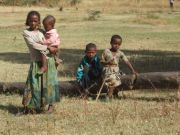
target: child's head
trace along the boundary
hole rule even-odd
[[[86,56],[90,59],[92,59],[96,54],[97,49],[95,44],[91,43],[90,43],[86,45],[86,51],[85,49]]]
[[[46,16],[43,20],[43,25],[45,30],[48,31],[54,28],[54,26],[56,21],[55,17],[51,16],[53,15],[50,15]]]
[[[39,12],[35,11],[30,11],[27,16],[25,25],[30,27],[31,30],[35,30],[39,28],[40,26],[40,16]]]
[[[113,35],[111,38],[110,45],[111,43],[111,49],[115,51],[117,51],[121,45],[122,43],[122,37],[118,35]]]

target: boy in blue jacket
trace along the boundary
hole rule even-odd
[[[85,54],[85,55],[82,59],[77,69],[76,76],[76,78],[79,83],[83,89],[83,90],[87,91],[85,90],[87,89],[97,81],[98,81],[101,76],[102,67],[101,66],[100,62],[100,58],[96,55],[97,49],[96,45],[92,43],[90,43],[86,45]]]

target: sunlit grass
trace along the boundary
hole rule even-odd
[[[56,104],[56,111],[50,115],[46,114],[42,114],[19,116],[15,116],[16,112],[21,109],[21,97],[17,95],[11,95],[9,96],[1,95],[0,98],[2,102],[0,104],[0,122],[1,126],[0,131],[1,134],[43,134],[108,134],[133,134],[137,135],[142,134],[152,134],[167,135],[171,134],[173,135],[179,133],[180,111],[178,105],[175,100],[175,92],[165,92],[161,91],[153,93],[152,95],[152,91],[148,92],[133,91],[129,92],[125,92],[120,94],[121,100],[114,100],[111,102],[106,102],[103,100],[97,102],[93,100],[84,100],[76,98],[71,98],[71,99],[64,97],[62,98],[61,102]]]

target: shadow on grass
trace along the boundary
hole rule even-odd
[[[137,101],[135,100],[139,101],[143,101],[152,102],[152,101],[159,102],[163,102],[167,101],[168,102],[172,102],[179,101],[179,100],[176,96],[162,97],[121,97],[121,96],[118,98],[122,99],[133,100]]]
[[[178,90],[176,89],[146,89],[142,90],[139,90],[135,91],[137,90],[129,91],[120,91],[118,97],[118,99],[131,100],[138,101],[157,102],[172,102],[179,101],[179,99],[176,94],[177,94]],[[128,93],[131,92],[133,93]]]
[[[175,71],[179,71],[180,67],[180,53],[178,52],[165,51],[145,50],[122,50],[128,57],[130,62],[131,62],[134,67],[139,73],[148,72],[156,72]],[[60,75],[66,74],[68,75],[72,75],[76,70],[79,63],[84,55],[84,50],[68,49],[61,49],[60,56],[64,61],[64,69],[60,71]],[[122,62],[120,62],[120,69],[127,74],[130,73],[130,72],[126,65]],[[104,50],[99,50],[98,53],[99,56],[101,56],[101,54],[103,51]]]
[[[178,52],[165,51],[145,50],[122,50],[128,57],[130,61],[135,68],[139,73],[145,72],[170,71],[179,71],[180,67],[180,53]],[[60,58],[64,61],[61,67],[59,72],[60,76],[66,76],[71,77],[75,75],[75,72],[79,63],[84,55],[84,50],[80,49],[60,49]],[[28,53],[11,52],[7,52],[5,53],[0,53],[0,60],[3,61],[14,63],[23,64],[29,64],[30,62],[30,57]],[[120,69],[124,72],[128,74],[129,70],[125,64],[121,63],[120,64]],[[103,50],[99,50],[98,52],[99,56],[100,56]]]
[[[179,52],[165,51],[147,50],[134,50],[136,51],[130,50],[124,50],[125,54],[130,57],[130,60],[133,65],[134,65],[135,69],[137,69],[138,72],[155,72],[160,71],[158,72],[173,71],[179,71],[180,67],[180,54]],[[127,70],[127,69],[128,68],[124,69]]]
[[[15,115],[19,112],[23,110],[23,107],[17,106],[11,105],[13,104],[10,104],[6,105],[0,105],[0,110],[7,111],[9,111],[7,112]]]
[[[30,63],[30,57],[28,53],[13,52],[8,52],[4,53],[0,53],[0,60],[3,61],[9,62],[12,63],[22,64],[26,64]]]

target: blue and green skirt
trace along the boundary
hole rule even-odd
[[[24,92],[22,104],[28,109],[33,109],[37,110],[41,109],[41,107],[46,105],[49,104],[51,105],[56,102],[60,101],[59,89],[58,85],[57,74],[57,70],[55,64],[54,57],[49,57],[47,61],[48,65],[48,71],[42,75],[38,75],[38,71],[40,70],[41,66],[41,62],[31,62],[31,63],[27,79],[26,83],[26,87]]]

